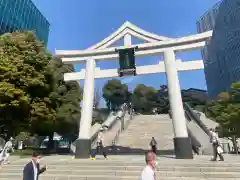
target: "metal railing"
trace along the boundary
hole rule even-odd
[[[120,134],[121,133],[121,129],[119,129],[114,137],[114,139],[112,141],[112,146],[115,147]]]
[[[200,128],[201,128],[208,136],[210,132],[209,131],[209,130],[205,124],[201,121],[199,117],[191,108],[188,103],[184,103],[183,105],[185,110],[186,111],[188,116],[197,123]]]
[[[109,149],[111,150],[115,148],[116,146],[116,144],[121,133],[123,131],[127,128],[129,124],[129,120],[132,120],[133,116],[132,108],[128,109],[129,108],[125,108],[127,107],[123,105],[122,107],[123,113],[124,114],[120,117],[117,117],[117,119],[121,121],[121,126],[120,128],[116,133],[112,141],[112,147]],[[129,119],[128,119],[126,123],[124,119],[127,113],[128,115],[129,113]],[[119,150],[118,148],[117,150]]]

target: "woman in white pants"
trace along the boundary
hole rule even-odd
[[[15,152],[14,151],[12,142],[13,140],[12,136],[9,141],[8,140],[4,147],[1,153],[0,154],[0,166],[3,162],[4,163],[8,164],[9,163],[9,159],[8,161],[11,152]]]

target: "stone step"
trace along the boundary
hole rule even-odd
[[[47,171],[41,175],[40,180],[90,180],[111,180],[124,180],[122,179],[130,180],[139,179],[142,170],[145,165],[144,156],[110,156],[108,161],[100,159],[94,161],[78,159],[74,159],[70,156],[58,156],[54,157],[43,157],[41,164],[47,164]],[[226,156],[226,161],[222,162],[212,162],[208,160],[210,156],[196,156],[194,160],[181,160],[164,157],[157,158],[159,163],[156,173],[157,179],[166,180],[235,180],[240,179],[240,156]],[[29,160],[28,158],[17,160],[8,165],[4,165],[0,170],[0,180],[17,180],[22,179],[22,170],[24,166]]]
[[[75,176],[57,177],[43,177],[41,174],[40,179],[43,180],[124,180],[135,180],[140,178],[140,174],[139,176],[103,176]],[[157,177],[157,179],[166,180],[226,180],[226,178],[203,178],[185,177]],[[9,178],[0,177],[0,180],[18,180],[20,179],[19,176],[17,177],[11,177],[13,178],[7,177]],[[236,178],[227,178],[227,180],[236,180]]]
[[[126,147],[130,147],[136,149],[149,149],[149,143],[151,139],[151,137],[155,137],[159,146],[164,149],[170,149],[172,150],[174,146],[173,143],[173,129],[172,122],[168,115],[159,115],[155,116],[151,115],[139,115],[134,118],[130,123],[128,127],[125,131],[121,133],[116,144],[120,146]]]
[[[141,138],[141,142],[143,139],[144,141],[148,140],[150,141],[152,137],[156,137],[155,138],[156,141],[160,141],[164,138],[173,139],[173,136],[171,135],[167,135],[169,134],[165,135],[163,133],[161,137],[157,137],[160,135],[158,134],[153,134],[139,135],[138,137],[132,136],[135,134],[121,134],[121,138],[130,139],[136,139],[140,140]]]
[[[50,166],[57,166],[55,167],[62,166],[67,166],[71,168],[74,167],[79,167],[84,166],[88,167],[89,166],[93,166],[93,167],[97,166],[110,167],[108,168],[115,167],[123,167],[121,166],[128,167],[133,167],[131,166],[141,167],[145,166],[145,164],[144,160],[129,160],[131,161],[125,160],[127,161],[107,160],[107,161],[100,159],[99,159],[95,161],[87,160],[71,160],[68,162],[69,161],[49,162],[43,161],[42,164],[46,164]],[[169,159],[168,161],[159,159],[161,160],[158,160],[159,164],[159,167],[166,168],[184,167],[189,168],[193,167],[202,168],[206,167],[221,168],[221,167],[226,168],[240,168],[240,163],[239,161],[233,162],[235,161],[214,162],[206,161],[199,161],[191,160],[193,161],[183,160],[173,160]],[[1,173],[3,169],[23,167],[28,161],[26,161],[28,160],[24,161],[12,163],[8,165],[3,165],[1,169],[0,170]]]
[[[64,177],[75,177],[73,176],[82,177],[82,176],[89,177],[94,177],[98,176],[100,178],[108,176],[109,177],[119,176],[123,177],[126,176],[135,177],[139,177],[141,173],[141,171],[110,171],[112,170],[104,171],[98,171],[94,170],[86,171],[87,170],[81,171],[73,171],[64,170],[56,172],[54,174],[46,172],[40,177],[45,178]],[[212,178],[235,178],[240,179],[240,173],[238,172],[183,172],[171,171],[167,172],[161,171],[163,172],[156,172],[156,176],[160,179],[163,177],[186,177],[203,178],[207,178],[205,179]],[[1,172],[1,178],[18,178],[22,176],[22,172],[14,173],[10,173]]]
[[[210,172],[234,172],[232,173],[240,172],[240,167],[190,167],[186,167],[178,166],[172,167],[170,166],[168,167],[164,166],[166,167],[161,167],[157,168],[158,172],[162,173],[163,172],[169,172],[173,171],[178,172],[203,172],[201,173]],[[110,170],[114,172],[123,172],[121,171],[130,172],[136,172],[134,171],[140,172],[143,168],[143,166],[113,166],[109,167],[103,166],[87,166],[81,165],[83,166],[73,166],[69,167],[68,165],[68,170],[67,170],[63,172],[77,172],[81,173],[82,171],[89,172],[95,171],[96,172],[105,171],[109,171]],[[48,170],[47,173],[50,174],[55,174],[62,173],[62,169],[66,168],[66,165],[57,165],[59,166],[53,165],[49,165],[47,166]],[[23,168],[23,166],[17,166],[19,167],[14,167],[4,168],[4,170],[0,172],[3,173],[20,173]]]

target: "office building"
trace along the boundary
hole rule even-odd
[[[0,32],[1,34],[9,32],[25,30],[28,30],[35,31],[37,38],[47,44],[49,32],[49,28],[50,24],[47,20],[37,8],[31,0],[0,0]]]
[[[207,45],[202,51],[203,58],[205,67],[205,74],[208,91],[209,96],[212,98],[216,98],[220,92],[228,91],[234,81],[235,82],[240,81],[240,22],[240,0],[225,0],[215,5],[211,12],[215,12],[210,20],[205,20],[204,21],[201,26],[201,19],[197,24],[197,28],[199,32],[204,32],[204,31],[213,29],[213,35],[211,41]],[[207,17],[209,12],[204,15],[205,19],[209,19],[205,17]]]
[[[197,26],[197,31],[198,33],[202,33],[210,30],[213,30],[215,25],[215,21],[218,14],[218,12],[220,5],[223,2],[221,1],[216,4],[210,9],[202,16],[201,17],[199,21],[198,20],[196,24]],[[201,51],[202,55],[203,58],[205,62],[206,60],[207,62],[207,56],[208,58],[207,51],[207,47],[206,47]]]
[[[218,95],[220,92],[229,90],[233,82],[240,81],[240,22],[239,24],[240,18],[240,0],[224,0],[219,9],[218,15],[216,19],[215,27],[213,32],[213,36],[208,48],[209,52],[208,60],[209,72],[214,71],[214,73],[209,73],[208,78],[212,85],[210,87],[209,91],[213,97]]]
[[[215,21],[217,17],[220,5],[221,5],[222,1],[221,1],[216,4],[210,9],[202,16],[200,18],[197,22],[196,24],[197,26],[197,31],[198,33],[202,33],[211,30],[213,30],[215,26]],[[209,96],[211,97],[211,91],[210,93],[212,83],[209,79],[209,73],[211,73],[208,68],[208,62],[209,64],[208,57],[208,46],[209,42],[207,42],[207,44],[201,51],[202,58],[204,62],[205,70],[204,68],[205,73],[205,77],[208,91]]]

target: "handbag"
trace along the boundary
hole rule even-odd
[[[224,152],[222,147],[220,145],[218,146],[217,147],[217,152],[218,154],[222,154]]]
[[[12,153],[13,152],[12,149],[13,148],[9,148],[7,151],[7,153]]]

